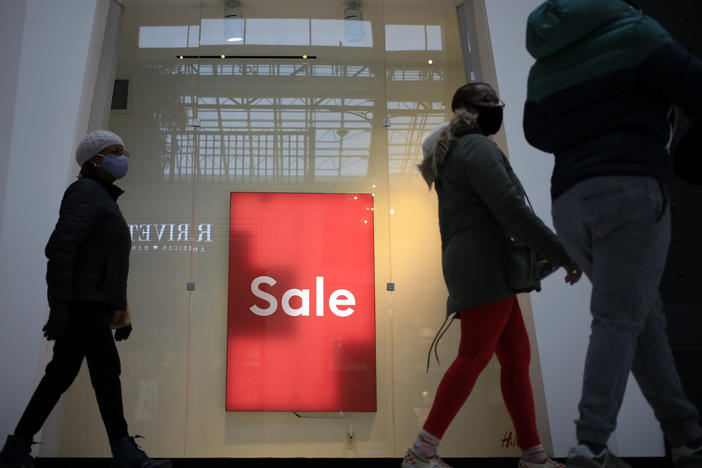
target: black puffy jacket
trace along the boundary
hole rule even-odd
[[[58,221],[45,249],[48,260],[47,276],[49,304],[62,301],[107,303],[116,310],[123,310],[126,306],[126,294],[131,240],[129,229],[115,200],[124,192],[113,184],[105,184],[83,176],[68,187],[62,199]]]
[[[527,28],[527,43],[529,51],[537,60],[530,70],[524,116],[524,130],[526,138],[533,146],[555,155],[551,192],[553,200],[578,183],[589,178],[612,175],[649,176],[666,185],[672,175],[672,159],[667,151],[671,136],[670,116],[671,104],[679,106],[691,120],[702,123],[702,62],[679,44],[656,22],[622,1],[602,0],[547,0],[530,15]]]

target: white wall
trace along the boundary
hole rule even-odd
[[[2,31],[3,70],[0,76],[2,95],[0,99],[0,149],[2,153],[1,169],[6,178],[0,180],[0,297],[4,298],[0,312],[0,409],[0,438],[12,431],[32,393],[50,352],[50,345],[41,336],[41,328],[48,315],[45,280],[46,262],[43,249],[57,219],[61,195],[77,170],[73,154],[78,141],[85,133],[94,92],[109,0],[27,0],[0,3],[0,24]]]
[[[0,44],[3,54],[3,65],[0,69],[0,90],[15,90],[17,86],[20,55],[20,48],[9,46],[16,43],[18,37],[21,37],[24,24],[25,8],[25,2],[7,2],[2,5],[2,15],[0,15]],[[0,97],[0,227],[2,223],[2,214],[9,155],[13,119],[16,96],[14,92],[1,92]]]
[[[552,438],[556,456],[565,456],[569,448],[576,443],[574,420],[577,416],[577,405],[580,397],[584,358],[588,341],[590,322],[589,305],[591,285],[585,276],[577,285],[570,287],[563,282],[563,275],[560,271],[545,282],[542,292],[531,295]],[[522,129],[523,104],[526,98],[526,87],[528,72],[533,60],[525,50],[526,19],[530,13],[542,0],[485,0],[499,90],[502,98],[507,104],[505,111],[505,128],[511,164],[522,181],[538,215],[551,226],[550,203],[550,177],[553,166],[553,157],[533,148],[526,142]],[[610,440],[610,448],[620,456],[659,456],[664,454],[663,437],[651,410],[645,401],[636,383],[631,379],[619,417],[618,428]]]
[[[101,23],[106,14],[105,22],[107,26],[103,29],[95,28],[93,32],[93,45],[101,44],[101,48],[94,47],[94,53],[99,53],[99,63],[91,58],[89,62],[96,65],[99,72],[95,78],[94,92],[90,103],[91,108],[87,131],[89,132],[107,128],[109,120],[113,86],[119,60],[119,48],[124,7],[115,0],[107,2],[100,2],[98,14]]]

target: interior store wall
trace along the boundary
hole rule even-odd
[[[561,272],[553,275],[544,282],[542,292],[531,294],[536,332],[536,343],[540,357],[551,432],[556,456],[564,456],[576,442],[574,421],[577,416],[577,406],[580,397],[584,360],[590,329],[589,305],[591,285],[585,276],[576,286],[564,285]],[[522,128],[523,104],[526,99],[526,84],[529,69],[533,62],[525,47],[526,21],[530,12],[540,4],[541,0],[527,0],[511,1],[508,9],[499,1],[487,0],[485,4],[498,85],[502,98],[506,103],[504,125],[511,163],[524,185],[538,215],[552,227],[552,219],[550,213],[550,177],[553,167],[553,157],[530,146],[525,140]],[[610,440],[610,448],[619,456],[660,456],[664,454],[663,437],[658,424],[634,379],[630,378],[624,402],[618,418],[618,425]]]
[[[41,336],[41,328],[48,315],[45,280],[46,262],[43,250],[56,221],[61,196],[76,170],[73,154],[78,141],[86,133],[88,114],[85,107],[92,100],[102,37],[109,0],[70,0],[59,2],[44,0],[29,0],[21,2],[3,2],[0,6],[3,57],[7,60],[0,75],[3,104],[0,111],[2,160],[0,226],[0,293],[4,299],[0,312],[0,373],[4,376],[0,381],[0,433],[11,433],[38,380],[52,347]]]

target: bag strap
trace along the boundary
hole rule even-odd
[[[523,186],[517,177],[518,184],[518,188],[520,188],[523,195],[526,200],[528,205],[532,212],[532,213],[536,213],[535,212],[532,205],[530,200]],[[511,173],[514,173],[513,169]],[[516,175],[515,173],[515,177],[516,179]]]
[[[508,166],[509,170],[514,176],[516,180],[516,185],[518,189],[519,189],[526,200],[528,205],[532,212],[533,213],[535,213],[534,209],[528,196],[521,182],[514,171],[514,170],[509,162],[506,157],[507,156],[503,156]]]
[[[445,319],[437,333],[434,338],[428,352],[427,360],[427,364],[425,373],[428,373],[430,362],[432,350],[433,348],[437,362],[440,365],[438,354],[438,344],[440,340],[448,330],[452,324],[454,320],[458,314],[455,312],[450,313],[452,314],[447,315]],[[451,319],[447,327],[445,322],[449,321],[449,317]]]

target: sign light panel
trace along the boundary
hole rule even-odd
[[[345,411],[376,412],[375,324],[373,224],[373,197],[368,194],[237,193],[232,193],[229,238],[229,270],[226,410],[231,411]]]

